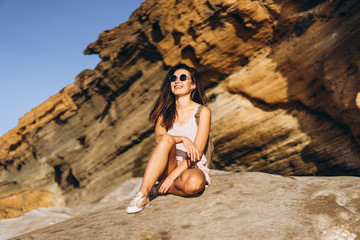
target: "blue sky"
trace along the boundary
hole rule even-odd
[[[91,43],[97,40],[99,34],[105,30],[110,29],[128,20],[132,12],[140,6],[144,0],[19,0],[0,0],[0,126],[0,136],[16,126],[19,118],[66,86],[74,82],[75,76],[85,69],[93,69],[101,59],[96,55],[84,55],[83,50]]]

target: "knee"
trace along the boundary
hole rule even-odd
[[[205,185],[205,184],[202,178],[198,176],[194,175],[196,176],[190,176],[188,180],[187,179],[186,189],[185,187],[186,192],[190,195],[195,195],[202,191],[204,189]]]
[[[159,144],[163,144],[174,145],[176,143],[174,137],[170,135],[166,134],[162,135],[158,143]]]

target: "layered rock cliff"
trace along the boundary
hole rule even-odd
[[[210,0],[189,1],[167,0],[156,1],[147,0],[132,15],[128,21],[99,35],[99,39],[86,48],[85,54],[98,54],[101,60],[95,69],[82,71],[75,79],[75,83],[68,86],[20,119],[18,126],[0,138],[0,200],[2,217],[17,216],[23,212],[39,206],[70,205],[96,201],[129,177],[141,176],[148,157],[154,145],[153,128],[147,118],[159,90],[161,81],[169,67],[181,62],[194,66],[199,70],[211,101],[209,106],[212,111],[212,135],[215,145],[217,156],[213,163],[213,168],[231,171],[260,171],[285,175],[359,175],[360,171],[360,80],[359,72],[360,60],[360,28],[360,3],[356,0],[283,1],[261,0],[224,1]],[[38,201],[28,200],[35,195]]]

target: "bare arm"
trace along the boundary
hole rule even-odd
[[[194,142],[194,144],[198,150],[200,154],[201,157],[202,155],[207,143],[210,131],[211,117],[211,113],[209,108],[205,106],[204,106],[200,113],[199,123],[196,135]]]
[[[163,121],[163,118],[161,117],[160,116],[156,123],[155,128],[155,142],[158,143],[163,135],[167,134],[166,128],[161,125]]]
[[[166,178],[162,180],[160,184],[158,186],[158,190],[157,188],[158,193],[163,194],[165,194],[170,188],[173,184],[176,179],[177,178],[187,169],[189,168],[190,164],[190,160],[186,159],[184,159],[181,163],[181,164],[176,167]]]

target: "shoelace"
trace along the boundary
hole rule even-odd
[[[134,196],[133,200],[132,200],[130,205],[136,205],[140,203],[143,199],[144,197],[143,198],[142,194],[138,193]]]

